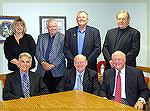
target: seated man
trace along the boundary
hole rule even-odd
[[[147,101],[149,92],[146,82],[145,83],[143,72],[135,68],[130,66],[126,66],[126,57],[124,53],[120,51],[117,51],[112,54],[112,59],[113,67],[115,68],[111,68],[105,71],[104,74],[102,88],[104,92],[105,90],[106,95],[105,95],[108,99],[116,101],[127,105],[132,106],[139,109],[143,109],[143,106],[146,102]]]
[[[64,91],[75,90],[79,90],[83,91],[97,95],[99,94],[100,84],[98,80],[98,76],[97,72],[94,71],[89,69],[86,67],[88,63],[86,57],[80,54],[74,57],[74,66],[76,66],[69,70],[66,70],[62,79],[58,85],[57,88],[58,91]]]
[[[25,53],[25,52],[19,55],[20,68],[21,69],[15,72],[9,73],[11,74],[6,75],[6,83],[3,90],[3,100],[10,100],[14,99],[23,98],[34,96],[40,95],[43,94],[47,94],[49,93],[47,88],[43,82],[41,77],[37,74],[28,70],[30,69],[32,62],[32,57],[29,53]]]

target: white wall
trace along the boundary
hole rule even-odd
[[[140,53],[138,57],[138,65],[141,65],[148,66],[150,62],[146,60],[148,60],[147,44],[148,24],[147,16],[148,11],[147,7],[148,7],[147,3],[139,3],[133,2],[135,3],[3,3],[3,15],[6,16],[19,16],[25,20],[27,27],[27,33],[31,34],[35,40],[36,41],[37,41],[37,37],[39,34],[39,16],[66,16],[67,18],[67,29],[76,25],[75,16],[76,12],[80,10],[84,10],[88,12],[89,14],[89,25],[93,26],[99,29],[101,33],[101,37],[102,43],[102,45],[107,31],[107,30],[111,28],[116,27],[115,14],[120,10],[125,9],[129,11],[131,15],[131,21],[130,26],[131,26],[138,29],[141,33],[141,49]],[[4,56],[3,51],[3,44],[0,44],[0,51],[1,49],[0,58],[0,73],[8,73],[7,66],[7,62]],[[98,59],[103,59],[102,53]]]

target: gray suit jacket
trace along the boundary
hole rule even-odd
[[[6,81],[3,91],[3,100],[5,100],[18,99],[22,97],[23,99],[24,97],[24,95],[22,89],[21,81],[20,72],[18,71],[14,72],[13,72],[7,75],[6,74],[6,79],[5,83]],[[41,76],[33,72],[29,72],[30,88],[30,96],[33,97],[31,96],[36,96],[44,94],[48,94],[49,92],[47,88],[44,83],[43,84],[42,78]]]
[[[64,42],[64,35],[58,32],[57,32],[54,38],[54,40],[52,46],[51,51],[49,55],[49,63],[51,63],[55,65],[55,67],[51,69],[52,75],[55,77],[63,76],[63,73],[66,66],[65,63],[65,57],[63,52]],[[36,51],[36,55],[35,55],[38,62],[37,71],[37,73],[41,75],[43,77],[45,73],[45,71],[41,64],[42,61],[45,61],[45,54],[47,49],[49,38],[49,33],[47,33],[39,35],[37,42]]]
[[[82,55],[85,55],[86,56],[88,61],[88,65],[87,67],[96,71],[97,71],[97,57],[100,55],[101,51],[101,42],[99,30],[95,28],[90,26],[86,26],[84,42],[83,46]],[[65,35],[64,52],[67,59],[67,68],[70,69],[74,66],[73,62],[73,58],[77,55],[78,55],[77,38],[77,32],[78,26],[71,28],[66,31]]]

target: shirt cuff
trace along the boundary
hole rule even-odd
[[[144,104],[146,104],[146,102],[144,98],[141,97],[137,100],[140,101]]]

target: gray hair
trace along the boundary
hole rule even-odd
[[[24,52],[19,55],[19,59],[21,59],[23,57],[28,57],[30,61],[32,61],[32,57],[29,53],[25,52]]]
[[[128,11],[126,10],[122,10],[118,12],[116,16],[116,19],[118,19],[118,14],[123,13],[125,13],[127,15],[127,19],[130,20],[130,15]]]
[[[53,21],[57,24],[57,22],[54,18],[50,18],[46,21],[46,25],[47,27],[49,23]]]

